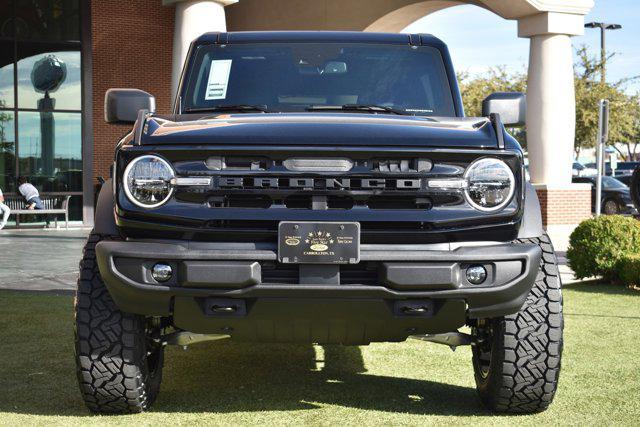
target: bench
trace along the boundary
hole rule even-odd
[[[57,215],[62,213],[65,217],[65,226],[68,230],[69,224],[69,201],[72,195],[64,194],[42,194],[40,197],[43,203],[44,209],[37,210],[26,209],[26,203],[23,197],[18,195],[5,195],[5,199],[4,204],[8,206],[11,211],[11,215],[16,214],[16,226],[20,227],[20,215],[55,215],[55,226],[58,227]]]

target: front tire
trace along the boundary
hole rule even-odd
[[[98,242],[110,238],[92,233],[85,246],[80,264],[80,272],[75,302],[75,345],[77,374],[81,393],[86,405],[92,413],[137,413],[148,409],[155,399],[159,391],[161,381],[164,351],[158,339],[159,325],[151,319],[146,319],[142,316],[121,312],[114,303],[100,275],[96,261],[95,247]]]
[[[603,208],[604,214],[611,215],[619,214],[621,210],[619,203],[614,200],[610,199],[605,201]]]
[[[484,405],[497,412],[520,413],[533,413],[545,410],[553,400],[558,384],[563,340],[562,335],[563,325],[561,285],[554,249],[547,235],[534,239],[524,239],[518,242],[538,244],[543,252],[538,274],[534,285],[520,311],[514,314],[494,319],[484,319],[478,322],[473,331],[478,342],[473,348],[473,361],[477,390]]]

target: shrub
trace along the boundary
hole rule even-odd
[[[577,278],[582,278],[594,276],[600,276],[608,280],[616,280],[620,278],[619,272],[621,259],[625,256],[630,255],[640,254],[640,222],[630,217],[625,217],[617,215],[608,215],[583,221],[573,232],[570,237],[570,245],[566,255]]]
[[[640,286],[640,254],[630,254],[623,257],[620,262],[619,267],[620,277],[624,284],[630,286],[636,287]]]

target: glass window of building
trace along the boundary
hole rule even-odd
[[[11,192],[15,187],[15,167],[16,163],[15,148],[14,113],[10,111],[0,110],[0,188],[4,192]]]
[[[14,36],[14,19],[15,15],[14,2],[13,0],[5,0],[0,3],[0,37],[5,38],[10,38]]]
[[[82,69],[80,33],[81,19],[78,0],[5,0],[0,6],[0,188],[7,194],[16,193],[16,184],[18,176],[24,176],[43,193],[62,193],[71,194],[71,219],[82,220]]]
[[[18,50],[19,59],[17,63],[18,97],[18,107],[22,109],[55,110],[72,110],[81,111],[81,64],[80,51],[55,51],[55,47],[48,44],[32,43],[19,43]]]
[[[80,17],[78,0],[15,0],[16,4],[15,25],[15,33],[18,38],[26,40],[55,40],[59,41],[76,40],[80,40],[80,27],[79,23]]]
[[[4,40],[0,40],[0,108],[12,108],[14,105],[14,68],[15,64],[14,45],[11,41]]]

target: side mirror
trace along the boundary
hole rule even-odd
[[[526,121],[526,99],[525,95],[519,92],[498,92],[492,94],[485,98],[482,104],[482,116],[488,116],[493,113],[499,114],[502,122],[505,126],[514,127],[524,126]]]
[[[105,94],[104,108],[105,120],[108,123],[135,123],[139,110],[148,110],[151,112],[155,112],[155,97],[144,91],[137,89],[108,89]]]

